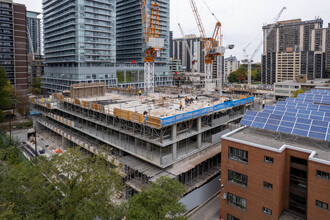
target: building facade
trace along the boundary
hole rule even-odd
[[[36,78],[39,77],[41,78],[44,74],[44,59],[42,55],[38,55],[28,54],[28,73],[29,77],[28,80],[29,84],[29,88],[31,88],[33,87],[33,83]]]
[[[26,9],[25,5],[13,3],[13,1],[9,0],[0,0],[0,66],[4,67],[6,71],[11,84],[17,91],[26,92],[28,88],[28,68],[27,45],[27,40],[26,17]]]
[[[173,74],[171,75],[176,74],[180,72],[184,70],[182,70],[182,65],[181,60],[174,59],[170,58],[170,73]]]
[[[318,54],[319,58],[319,59],[323,59],[325,60],[325,64],[323,68],[325,69],[327,74],[329,74],[330,72],[330,23],[329,23],[327,28],[323,28],[312,30],[311,41],[311,46],[313,51]]]
[[[57,92],[69,89],[70,85],[77,83],[83,83],[104,82],[107,87],[123,87],[132,86],[135,88],[144,88],[143,78],[144,76],[143,69],[143,65],[145,53],[145,46],[143,40],[142,26],[140,5],[138,0],[130,1],[119,1],[111,0],[99,1],[97,0],[79,1],[77,5],[75,0],[68,2],[56,2],[54,5],[52,1],[43,1],[44,27],[44,31],[45,73],[43,79],[43,86],[50,92]],[[169,0],[158,1],[160,8],[160,37],[165,39],[165,47],[162,49],[160,58],[157,58],[155,64],[155,86],[167,86],[172,84],[172,80],[169,72]],[[150,10],[151,2],[147,0],[147,4]],[[62,6],[68,4],[65,8]]]
[[[221,82],[222,86],[224,85],[226,78],[226,77],[224,73],[225,67],[225,59],[223,55],[221,55],[216,57],[215,57],[213,61],[213,65],[212,70],[213,71],[212,80],[217,88],[219,88],[220,82],[220,77],[218,80],[218,74],[221,76]],[[218,73],[218,69],[218,67],[220,72]]]
[[[43,87],[50,92],[55,92],[67,90],[71,84],[89,82],[103,82],[108,86],[112,85],[117,83],[116,74],[114,66],[116,61],[116,28],[115,24],[116,20],[116,1],[112,0],[96,1],[98,0],[78,1],[73,0],[67,1],[59,1],[43,0],[43,7],[44,48],[45,68],[45,73],[43,79]]]
[[[288,98],[284,101],[278,102],[276,106],[272,105],[266,105],[262,112],[248,111],[240,122],[242,127],[232,132],[222,136],[222,146],[221,181],[222,187],[220,203],[223,219],[329,219],[330,188],[330,151],[329,146],[330,136],[328,132],[330,119],[329,111],[330,93],[329,87],[322,87],[300,94],[295,98]],[[297,81],[307,80],[305,76]]]
[[[227,78],[229,75],[231,73],[237,70],[240,66],[240,61],[237,60],[236,56],[231,56],[227,58],[225,58],[224,74],[225,76],[225,82],[228,82]]]
[[[27,15],[27,21],[28,49],[28,54],[35,54],[40,55],[41,53],[41,19],[37,17],[41,14],[38,12],[27,11],[26,17]]]
[[[264,36],[264,47],[262,57],[262,72],[261,76],[263,84],[273,84],[276,82],[281,82],[287,80],[294,80],[298,74],[305,74],[309,79],[320,78],[326,78],[325,71],[325,52],[319,50],[314,45],[315,38],[311,37],[313,32],[314,31],[322,28],[323,22],[322,18],[308,21],[301,21],[301,19],[294,19],[296,20],[282,21],[272,25],[263,26]],[[273,29],[268,33],[271,26],[275,25]]]
[[[116,7],[116,33],[117,59],[117,63],[131,63],[133,60],[137,63],[144,63],[145,53],[145,46],[142,23],[142,19],[140,5],[140,0],[118,0]],[[159,5],[159,30],[160,34],[159,37],[165,39],[165,44],[161,51],[161,55],[155,61],[155,65],[168,65],[169,61],[170,53],[169,47],[170,41],[170,31],[169,27],[170,11],[170,0],[158,0],[157,2]],[[146,0],[148,14],[150,14],[152,1],[150,0]]]
[[[32,109],[41,112],[42,116],[33,118],[38,131],[46,132],[62,141],[63,147],[82,146],[88,154],[105,155],[106,160],[120,168],[125,186],[125,197],[129,198],[160,177],[165,176],[179,180],[186,188],[188,193],[197,188],[205,187],[214,178],[217,182],[220,172],[220,146],[221,136],[231,130],[228,123],[239,120],[244,114],[247,108],[253,104],[253,97],[228,103],[218,104],[216,96],[211,96],[207,98],[210,105],[217,103],[217,110],[204,112],[198,107],[196,112],[201,112],[184,121],[174,119],[165,124],[165,118],[161,117],[155,120],[155,116],[165,112],[173,106],[172,101],[168,102],[166,100],[177,100],[181,92],[173,95],[174,88],[170,88],[163,103],[157,103],[147,97],[140,97],[142,102],[137,103],[138,96],[129,92],[125,95],[117,94],[118,89],[113,89],[114,94],[106,94],[106,96],[88,97],[98,101],[88,104],[85,98],[79,98],[79,102],[71,92],[70,101],[63,100],[63,95],[55,94],[44,102],[39,99],[32,98]],[[93,94],[90,84],[82,85],[79,92]],[[170,114],[177,115],[172,118],[182,118],[184,113],[180,113],[175,110]],[[128,118],[123,114],[124,110],[133,116]],[[205,98],[200,98],[194,102],[204,103]],[[121,96],[114,103],[111,96]],[[147,116],[142,115],[146,108],[149,112]],[[96,110],[96,106],[101,107]],[[143,117],[147,117],[145,121]]]
[[[204,61],[205,57],[203,49],[204,49],[204,46],[201,38],[194,35],[186,35],[185,38],[178,38],[173,40],[173,51],[172,58],[174,59],[178,59],[182,61],[182,64],[188,72],[192,70],[193,67],[197,72],[204,72],[204,66],[205,62]],[[187,45],[189,45],[190,50],[192,55],[193,55],[194,59],[191,58],[187,49]],[[194,60],[196,61],[194,65],[193,66],[192,61]]]
[[[145,55],[145,46],[142,23],[142,19],[140,5],[140,1],[136,0],[132,0],[128,1],[124,0],[118,0],[116,3],[116,57],[117,65],[121,67],[130,66],[133,62],[142,67],[141,71],[143,74],[143,66]],[[159,5],[160,14],[159,18],[160,36],[158,37],[165,39],[164,47],[161,49],[160,56],[155,59],[155,86],[168,86],[172,85],[172,80],[169,67],[169,63],[170,51],[169,47],[170,43],[170,32],[169,27],[170,11],[169,13],[170,4],[170,0],[161,0],[157,1]],[[140,86],[138,88],[144,88],[143,77],[139,77],[143,81],[137,83],[134,82],[130,83],[136,85],[132,87]],[[146,0],[148,14],[150,14],[152,0]],[[123,87],[130,86],[119,82],[118,85]],[[122,70],[116,70],[117,78]],[[135,70],[140,72],[140,69]]]
[[[329,219],[330,215],[329,211],[330,197],[329,189],[330,185],[329,175],[330,171],[330,157],[322,158],[316,155],[322,153],[328,155],[330,152],[324,152],[314,144],[312,146],[300,141],[291,146],[286,145],[285,141],[275,140],[271,133],[253,131],[244,127],[222,138],[222,155],[221,170],[222,174],[221,181],[223,185],[220,204],[222,213],[222,219],[234,220],[253,219],[286,219],[287,212],[294,213],[295,215],[304,219]]]

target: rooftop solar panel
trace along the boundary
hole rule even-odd
[[[248,111],[241,121],[241,124],[258,128],[290,134],[330,141],[330,105],[322,105],[322,103],[330,104],[330,91],[325,91],[314,90],[311,92],[307,92],[304,94],[298,94],[298,98],[288,98],[284,101],[279,101],[276,106],[266,106],[262,112],[258,112]]]
[[[278,125],[274,125],[270,124],[267,123],[264,128],[265,129],[273,131],[277,131],[278,127]]]
[[[240,122],[241,125],[250,126],[252,125],[252,121],[242,119]]]
[[[330,123],[322,121],[314,120],[313,119],[312,125],[318,126],[325,127],[327,128],[329,124]]]
[[[258,128],[262,128],[260,129],[264,128],[265,124],[266,123],[254,122],[253,122],[251,126]]]
[[[292,134],[306,137],[308,136],[308,131],[305,130],[295,129],[292,131]]]
[[[267,124],[278,125],[280,124],[280,120],[273,119],[269,118],[267,122]]]
[[[325,134],[321,134],[316,132],[309,132],[308,137],[322,140],[325,140]]]
[[[280,132],[290,134],[292,133],[292,128],[289,128],[281,126],[278,128],[279,133]]]

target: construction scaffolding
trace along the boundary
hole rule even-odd
[[[157,94],[151,94],[147,97],[142,97],[136,94],[132,95],[132,91],[111,90],[111,94],[107,93],[103,96],[76,99],[65,97],[61,94],[54,94],[48,99],[31,98],[32,108],[42,114],[40,117],[35,118],[35,122],[43,132],[54,132],[62,137],[62,145],[73,146],[80,146],[87,151],[102,156],[112,165],[118,167],[126,185],[126,197],[128,198],[148,184],[161,176],[168,176],[184,183],[189,191],[199,186],[220,172],[218,156],[221,152],[220,143],[222,135],[228,132],[228,123],[238,121],[253,104],[253,97],[225,102],[225,97],[219,97],[212,95],[199,95],[198,99],[194,98],[194,103],[185,103],[185,109],[180,112],[178,95],[165,94],[161,96]],[[187,168],[179,170],[179,166]],[[207,165],[202,165],[206,160]],[[190,171],[194,173],[191,177]],[[187,95],[183,95],[182,100]],[[147,114],[142,113],[147,110]]]

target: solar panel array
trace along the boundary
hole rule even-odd
[[[328,104],[330,104],[330,96],[328,93],[324,93],[310,92],[311,93],[298,94],[297,98],[295,99],[289,98],[290,101],[298,102],[311,103]]]
[[[297,99],[291,98],[287,98],[286,101],[279,101],[276,106],[266,106],[262,112],[247,111],[240,123],[244,125],[267,130],[306,137],[327,141],[330,141],[330,105],[321,105],[319,103],[326,103],[328,99],[330,104],[330,91],[313,90],[310,92],[305,92],[308,94],[299,94]]]

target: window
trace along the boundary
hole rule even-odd
[[[274,162],[274,159],[271,157],[265,156],[264,158],[264,162],[271,164],[275,163]]]
[[[230,193],[228,193],[228,196],[227,203],[236,207],[243,210],[246,210],[246,200],[240,197]]]
[[[227,220],[240,220],[240,219],[233,216],[229,214],[227,214]]]
[[[229,147],[229,158],[235,160],[248,163],[248,152],[244,150],[236,149],[238,148]]]
[[[316,200],[316,206],[323,209],[328,210],[328,204],[320,201],[318,200]]]
[[[272,190],[273,189],[273,185],[267,182],[263,182],[264,189],[265,188]]]
[[[270,215],[272,215],[272,210],[269,209],[265,207],[264,206],[262,210],[263,212],[264,213]]]
[[[233,182],[246,187],[247,185],[247,176],[236,172],[234,171],[228,170],[228,181]]]
[[[329,173],[328,173],[321,171],[317,170],[316,172],[316,176],[321,178],[328,179],[329,179]]]

